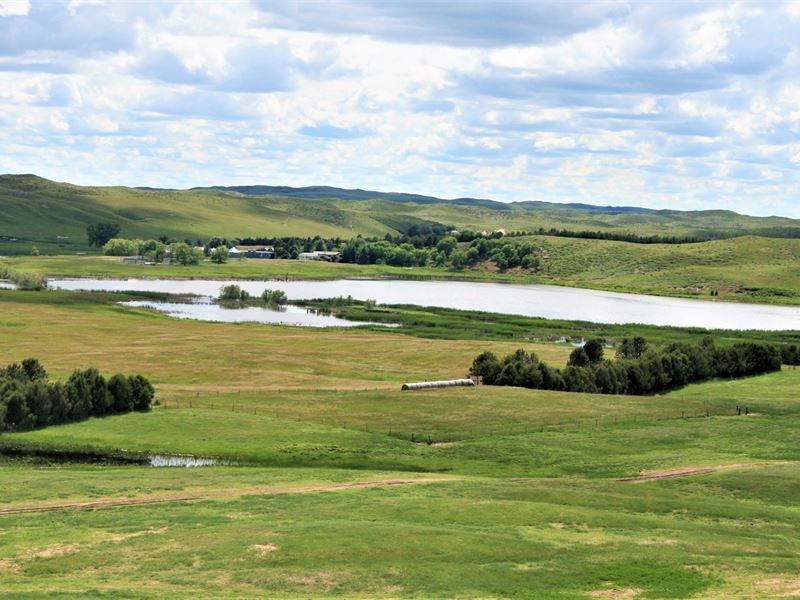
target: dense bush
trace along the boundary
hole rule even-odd
[[[250,297],[249,293],[245,290],[241,289],[237,284],[230,284],[222,287],[220,291],[219,299],[225,301],[247,301]]]
[[[159,240],[135,240],[120,238],[113,238],[103,245],[103,251],[105,255],[114,256],[143,256],[148,260],[155,263],[163,262],[169,255],[173,262],[182,265],[196,265],[203,257],[203,251],[199,248],[193,246],[186,242],[176,242],[169,244]],[[215,262],[225,262],[227,258],[227,247],[224,251],[217,252]],[[224,260],[220,259],[224,256]]]
[[[222,264],[227,262],[229,257],[229,250],[227,246],[221,245],[216,247],[210,251],[210,255],[211,261],[218,264]]]
[[[465,235],[461,233],[443,236],[432,235],[418,238],[396,237],[388,236],[382,239],[356,237],[343,245],[341,251],[341,262],[364,264],[383,264],[408,267],[417,266],[449,267],[455,269],[461,269],[472,266],[484,261],[491,261],[502,271],[517,267],[533,270],[539,269],[540,264],[539,251],[532,243],[513,240],[504,240],[490,236],[475,236],[470,232]]]
[[[796,361],[800,358],[797,347],[786,346],[782,349],[768,344],[742,343],[727,347],[716,347],[711,339],[707,338],[695,345],[674,343],[660,349],[646,349],[646,342],[640,338],[622,345],[627,349],[617,360],[603,360],[602,354],[603,347],[599,340],[594,340],[573,352],[567,367],[562,370],[550,368],[535,355],[519,350],[500,361],[492,352],[484,352],[474,359],[469,375],[482,376],[485,384],[515,386],[540,389],[598,393],[643,395],[661,392],[715,377],[733,378],[760,374],[779,370],[787,357]]]
[[[125,376],[117,373],[107,381],[94,367],[84,371],[76,370],[65,384],[47,381],[46,371],[36,359],[27,359],[20,363],[14,363],[0,370],[0,430],[17,431],[45,427],[49,425],[80,421],[90,417],[124,413],[132,410],[145,411],[149,409],[154,396],[154,389],[148,380],[141,375]]]
[[[268,305],[273,306],[282,306],[288,303],[288,299],[285,293],[281,290],[275,290],[265,289],[262,293],[261,297],[262,301]]]
[[[781,348],[782,360],[784,364],[791,365],[800,365],[800,347],[794,344],[786,345]]]

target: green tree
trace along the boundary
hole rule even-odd
[[[587,355],[591,363],[598,363],[602,360],[604,353],[603,341],[599,339],[594,339],[587,341],[583,348]]]
[[[27,377],[31,381],[46,379],[47,375],[46,371],[39,361],[34,358],[29,358],[22,361],[22,369]]]
[[[19,383],[9,382],[7,390],[0,389],[0,397],[5,405],[5,429],[9,431],[20,431],[32,428],[35,424],[35,416],[31,414],[27,404],[23,387]]]
[[[116,374],[108,380],[108,390],[111,397],[113,411],[123,413],[131,411],[134,407],[132,387],[130,381],[126,376],[120,374]]]
[[[591,361],[590,360],[589,356],[584,348],[580,347],[581,348],[575,348],[570,355],[568,362],[568,366],[583,367],[589,365]]]
[[[436,250],[443,253],[448,258],[457,247],[457,239],[451,236],[448,236],[441,239],[436,245]]]
[[[146,378],[141,375],[132,375],[129,379],[134,410],[141,411],[145,411],[149,410],[155,393],[153,386]]]
[[[227,262],[229,257],[229,249],[225,245],[221,245],[214,248],[211,253],[210,256],[211,261],[217,264],[222,264]]]
[[[143,243],[141,240],[131,240],[120,238],[113,238],[103,245],[103,254],[110,256],[134,256],[140,254],[140,248]]]
[[[273,306],[281,306],[287,304],[288,300],[286,294],[281,290],[275,290],[265,289],[262,293],[261,297],[262,301],[268,305]]]
[[[177,263],[184,266],[195,265],[203,258],[203,253],[200,249],[195,248],[184,242],[178,242],[171,245],[170,248],[172,255],[172,260]]]
[[[469,376],[482,376],[485,384],[490,385],[495,384],[501,369],[500,363],[496,355],[490,351],[486,351],[477,356],[474,360],[469,372]]]
[[[220,291],[219,298],[220,300],[233,301],[240,301],[242,298],[242,294],[243,290],[238,285],[234,284],[228,284],[230,285],[223,286]]]
[[[150,261],[156,263],[162,262],[166,254],[167,246],[162,242],[158,240],[147,240],[142,242],[138,250],[138,253],[145,257]]]
[[[117,237],[120,231],[120,225],[116,223],[106,222],[90,224],[87,228],[87,235],[89,246],[102,247],[111,239]]]
[[[25,395],[27,407],[30,412],[31,427],[45,427],[51,423],[52,411],[52,398],[49,390],[49,386],[43,381],[35,381],[25,387]]]
[[[76,370],[69,378],[66,385],[66,390],[70,411],[68,421],[81,421],[86,419],[90,416],[92,409],[92,402],[90,389],[83,372]]]

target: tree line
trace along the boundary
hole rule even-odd
[[[800,363],[800,354],[796,346],[792,351],[770,344],[742,343],[717,348],[711,338],[705,338],[697,344],[673,343],[661,348],[650,348],[642,337],[621,342],[616,360],[605,359],[603,340],[591,340],[573,351],[565,369],[554,368],[540,361],[536,355],[520,349],[500,360],[491,352],[484,352],[475,358],[469,372],[470,376],[481,376],[485,384],[549,390],[610,394],[646,395],[662,392],[714,378],[734,378],[756,375],[780,370],[783,362],[788,358],[794,364]]]
[[[74,371],[65,383],[48,381],[46,371],[39,361],[32,358],[0,368],[0,431],[20,431],[41,428],[51,425],[82,421],[94,417],[149,410],[154,396],[154,389],[148,379],[139,374],[128,376],[117,374],[106,380],[96,368]]]
[[[134,240],[122,238],[112,238],[105,243],[102,248],[105,255],[112,256],[141,256],[153,263],[165,262],[168,257],[171,262],[186,266],[198,264],[204,255],[203,250],[186,242],[172,242],[166,243],[160,240]]]
[[[357,237],[345,243],[341,250],[341,261],[346,263],[367,264],[385,264],[395,266],[420,266],[447,267],[458,270],[474,266],[481,262],[490,260],[502,271],[516,267],[532,270],[537,270],[541,266],[539,249],[532,243],[507,240],[503,240],[497,237],[477,237],[466,243],[460,240],[461,236],[453,234],[424,240],[418,247],[414,241],[403,236],[380,239]]]
[[[710,235],[704,237],[684,235],[674,235],[670,236],[660,235],[650,235],[644,236],[626,232],[595,231],[585,230],[580,231],[552,228],[548,229],[541,228],[530,233],[534,235],[543,235],[560,237],[592,239],[618,241],[641,244],[681,244],[698,243],[726,237],[724,234]]]

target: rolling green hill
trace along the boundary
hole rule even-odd
[[[323,187],[299,188],[260,186],[179,190],[115,187],[84,187],[50,181],[33,175],[0,175],[0,254],[28,254],[33,246],[45,253],[68,253],[87,250],[85,235],[87,224],[103,221],[119,222],[124,237],[139,238],[166,236],[174,238],[205,239],[216,235],[230,237],[315,236],[350,238],[358,234],[373,235],[402,232],[415,223],[433,222],[478,230],[532,231],[544,228],[603,231],[649,235],[712,237],[759,235],[771,237],[800,237],[800,221],[781,217],[751,217],[727,211],[701,211],[691,212],[539,202],[516,202],[508,204],[473,198],[446,200],[425,196]]]

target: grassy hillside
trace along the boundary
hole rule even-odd
[[[115,416],[30,432],[0,435],[0,445],[33,446],[42,449],[121,449],[224,457],[238,463],[190,470],[0,459],[0,598],[428,598],[727,598],[786,597],[795,594],[800,566],[800,516],[795,506],[800,487],[800,370],[789,369],[758,378],[709,382],[657,397],[617,397],[489,387],[410,393],[396,390],[405,377],[445,377],[462,372],[477,349],[505,350],[511,344],[476,340],[426,340],[402,334],[189,322],[109,304],[101,295],[0,292],[0,363],[38,355],[56,378],[65,378],[74,367],[96,364],[106,372],[138,370],[155,380],[160,407],[149,413]],[[563,361],[566,349],[554,345],[529,344],[553,362]],[[736,404],[750,407],[753,416],[734,416]]]
[[[254,198],[211,191],[181,192],[140,190],[127,188],[88,188],[56,183],[32,176],[1,176],[0,181],[0,236],[19,238],[15,244],[0,239],[0,252],[14,253],[17,249],[29,254],[31,245],[36,245],[43,252],[87,250],[86,228],[89,223],[107,221],[121,223],[121,235],[132,238],[146,238],[164,235],[175,238],[206,239],[214,235],[235,236],[296,236],[352,237],[356,234],[381,235],[393,230],[365,214],[330,205],[286,198]]]
[[[800,222],[783,218],[756,218],[725,211],[680,212],[522,202],[507,204],[469,199],[450,201],[405,194],[385,194],[368,192],[319,187],[305,194],[298,194],[296,189],[259,186],[254,188],[200,189],[182,191],[111,187],[83,187],[53,182],[31,175],[0,175],[0,254],[28,254],[33,246],[46,253],[86,251],[85,228],[91,222],[111,221],[120,223],[124,237],[158,237],[164,235],[175,238],[206,239],[215,235],[230,237],[261,236],[315,236],[350,238],[357,234],[376,235],[400,231],[415,223],[433,221],[462,228],[481,230],[505,229],[509,231],[546,229],[599,230],[651,235],[738,235],[752,233],[789,236],[800,232]],[[242,193],[238,190],[273,193],[269,195]]]

